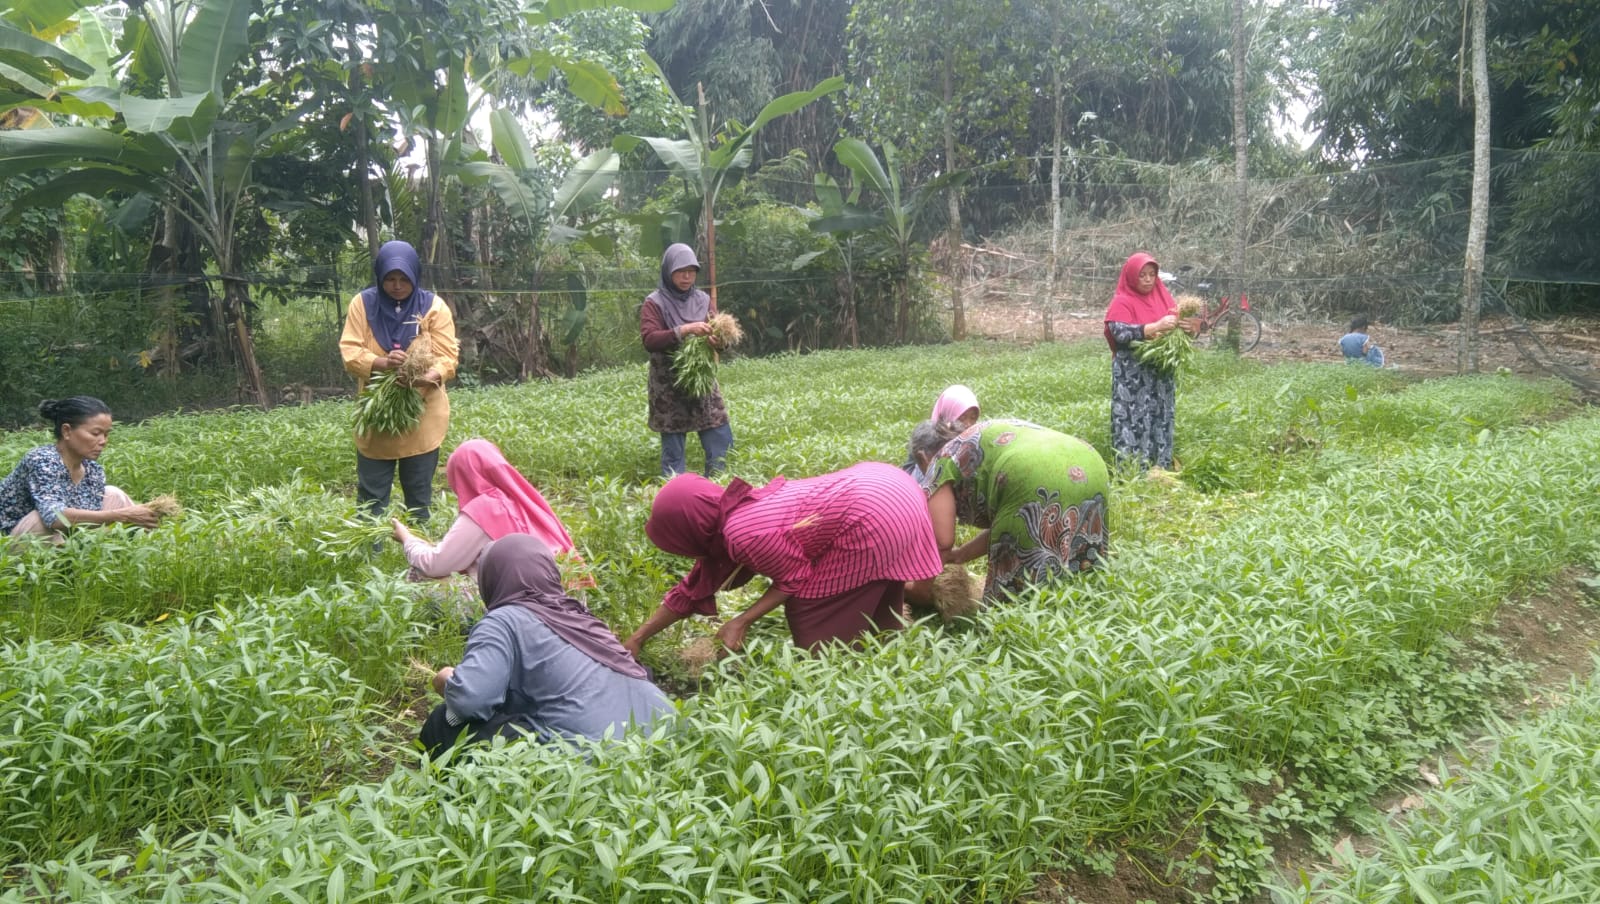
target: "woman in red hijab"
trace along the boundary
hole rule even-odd
[[[1159,278],[1159,267],[1153,256],[1139,251],[1124,263],[1117,288],[1104,316],[1104,333],[1112,352],[1111,441],[1117,457],[1138,460],[1142,466],[1172,467],[1173,458],[1175,409],[1175,378],[1140,363],[1133,352],[1133,342],[1155,339],[1178,327],[1194,335],[1198,329],[1196,321],[1177,319],[1174,300]]]
[[[725,488],[697,474],[682,474],[670,480],[656,496],[644,530],[652,542],[665,551],[697,560],[689,574],[668,592],[661,605],[624,644],[636,657],[649,637],[690,614],[716,615],[716,592],[742,586],[758,573],[771,579],[770,587],[751,608],[727,621],[716,634],[726,649],[739,651],[750,624],[782,605],[795,645],[812,649],[830,641],[849,642],[866,633],[897,628],[902,624],[905,583],[935,576],[943,569],[925,497],[913,478],[892,465],[868,461],[828,475],[790,481],[780,476],[758,489],[736,478]]]
[[[480,556],[491,542],[511,534],[528,534],[540,539],[568,568],[567,589],[593,587],[593,579],[580,571],[584,560],[575,552],[573,540],[542,494],[509,463],[495,444],[483,439],[470,439],[454,449],[446,463],[446,478],[458,501],[458,517],[437,545],[414,536],[398,519],[392,521],[393,537],[404,546],[407,558],[415,573],[426,578],[443,578],[459,572],[475,577]],[[580,569],[574,576],[572,567]]]

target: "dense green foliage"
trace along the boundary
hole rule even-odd
[[[1374,852],[1360,856],[1344,853],[1337,876],[1302,877],[1300,888],[1278,888],[1278,900],[1320,904],[1506,901],[1554,902],[1591,900],[1600,886],[1600,834],[1597,830],[1593,790],[1600,782],[1594,739],[1600,735],[1600,682],[1591,681],[1572,687],[1570,701],[1523,726],[1497,725],[1498,745],[1489,751],[1464,751],[1461,763],[1440,763],[1441,790],[1428,795],[1413,818],[1398,826],[1376,819],[1370,829],[1378,841]]]
[[[1600,422],[1554,385],[1496,376],[1411,384],[1393,372],[1328,364],[1268,368],[1202,351],[1180,381],[1178,452],[1184,481],[1170,486],[1121,474],[1113,489],[1111,566],[951,630],[925,624],[857,653],[797,654],[774,618],[757,626],[752,650],[709,677],[660,730],[576,756],[527,744],[495,748],[449,770],[420,765],[406,744],[428,695],[406,661],[446,662],[460,648],[459,597],[447,586],[405,584],[393,543],[373,558],[369,544],[387,531],[355,516],[348,401],[250,413],[171,416],[119,427],[104,457],[111,479],[139,496],[175,491],[188,511],[147,534],[115,527],[75,534],[62,549],[36,544],[0,556],[0,606],[10,619],[0,721],[18,730],[0,761],[8,900],[285,900],[543,898],[606,900],[1014,900],[1047,867],[1108,868],[1122,850],[1166,851],[1186,824],[1194,828],[1170,878],[1233,901],[1262,882],[1275,832],[1291,826],[1322,834],[1425,755],[1485,718],[1498,693],[1516,688],[1513,671],[1470,632],[1504,597],[1600,550],[1600,488],[1590,463],[1600,451]],[[1102,346],[1017,350],[982,344],[728,361],[719,371],[739,442],[729,463],[748,478],[821,473],[867,458],[900,461],[909,430],[946,382],[972,385],[989,414],[1023,416],[1105,445],[1108,369]],[[687,563],[654,550],[641,533],[656,468],[655,437],[643,428],[643,372],[632,366],[555,384],[456,391],[450,441],[489,436],[549,497],[595,568],[594,610],[622,633],[640,622]],[[646,658],[670,675],[674,642],[707,629],[696,620],[654,641]],[[0,459],[10,460],[47,437],[40,431],[0,436]],[[453,516],[447,500],[424,530],[437,537]]]

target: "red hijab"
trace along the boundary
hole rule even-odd
[[[458,446],[447,459],[446,470],[448,483],[458,499],[460,513],[469,516],[494,541],[510,534],[529,534],[539,538],[556,553],[572,552],[574,544],[565,527],[536,488],[511,466],[497,447],[485,439],[471,439]]]
[[[750,572],[735,576],[741,567],[728,553],[723,534],[725,519],[742,505],[764,497],[782,486],[786,479],[780,476],[758,489],[735,477],[726,488],[697,474],[683,473],[671,478],[655,496],[645,527],[647,538],[664,552],[697,559],[695,566],[681,583],[684,591],[694,600],[712,599],[719,590],[738,586],[750,579]]]
[[[1119,282],[1104,317],[1106,323],[1117,322],[1141,325],[1157,321],[1174,311],[1175,303],[1164,283],[1159,279],[1159,266],[1153,256],[1143,251],[1130,256],[1123,266]],[[1158,276],[1154,286],[1148,294],[1141,294],[1137,289],[1139,273],[1148,264],[1157,264]],[[1109,345],[1116,350],[1108,326],[1104,332]]]

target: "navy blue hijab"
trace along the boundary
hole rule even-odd
[[[363,290],[361,294],[369,327],[379,345],[385,350],[406,349],[419,333],[421,319],[431,308],[435,294],[419,286],[420,258],[413,246],[404,241],[389,241],[379,248],[373,264],[374,284]],[[398,270],[409,279],[413,287],[411,295],[398,303],[383,292],[382,283],[385,275]]]

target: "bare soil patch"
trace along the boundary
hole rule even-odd
[[[1480,372],[1494,372],[1501,369],[1532,376],[1549,376],[1551,361],[1600,383],[1600,319],[1567,317],[1530,323],[1519,344],[1519,323],[1504,314],[1484,318],[1480,325]],[[1401,327],[1378,323],[1369,331],[1385,352],[1388,362],[1403,372],[1421,377],[1456,374],[1458,331],[1453,324]],[[1262,341],[1249,357],[1270,362],[1342,362],[1336,343],[1344,331],[1345,323],[1284,321],[1264,312]],[[968,331],[974,335],[1024,344],[1046,341],[1046,321],[1038,304],[999,295],[976,299],[966,312]],[[1103,309],[1059,312],[1048,325],[1052,341],[1069,342],[1102,337]],[[1548,355],[1544,360],[1530,357],[1522,350],[1532,336]]]

